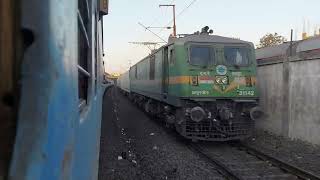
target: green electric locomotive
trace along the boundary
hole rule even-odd
[[[129,73],[130,90],[126,90],[130,98],[148,113],[159,117],[164,120],[167,124],[175,128],[184,137],[194,140],[202,140],[219,141],[236,140],[246,138],[251,135],[254,125],[254,120],[259,115],[259,111],[257,107],[258,99],[258,95],[256,83],[256,64],[254,47],[252,43],[232,38],[211,35],[205,32],[183,36],[179,38],[170,36],[168,44],[151,53],[151,54],[131,67]]]

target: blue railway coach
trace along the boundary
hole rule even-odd
[[[102,99],[105,88],[103,81],[104,68],[103,61],[103,28],[102,24],[103,16],[108,14],[108,0],[1,0],[0,5],[0,33],[1,37],[0,52],[1,59],[0,64],[0,75],[2,79],[0,86],[0,117],[1,121],[0,132],[0,180],[7,179],[20,180],[97,179]]]

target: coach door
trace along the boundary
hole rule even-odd
[[[162,78],[162,90],[163,98],[165,99],[167,98],[168,90],[169,76],[168,55],[168,47],[165,47],[163,53],[163,66],[162,71],[163,69]]]

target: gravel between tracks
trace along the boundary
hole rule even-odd
[[[189,149],[177,138],[168,132],[165,128],[154,121],[149,119],[142,111],[137,108],[115,88],[111,88],[106,94],[104,98],[103,117],[101,132],[99,180],[110,179],[141,179],[145,180],[152,179],[222,179],[213,165],[203,160],[200,156]]]
[[[222,179],[220,174],[218,174],[214,166],[195,153],[188,149],[186,145],[161,125],[152,120],[136,107],[125,97],[116,90],[116,88],[110,88],[107,92],[104,98],[103,117],[101,132],[100,155],[99,176],[99,180],[110,179],[141,179],[145,180],[152,179]],[[249,145],[260,150],[265,153],[320,176],[320,147],[296,140],[292,140],[262,131],[257,131],[254,138],[248,140]]]
[[[300,168],[308,171],[313,173],[318,176],[320,176],[320,146],[313,145],[299,140],[291,140],[291,139],[269,133],[265,131],[256,131],[255,137],[248,141],[249,145],[265,153],[274,157],[282,160]]]

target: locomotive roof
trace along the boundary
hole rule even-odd
[[[246,41],[241,40],[233,38],[226,37],[214,35],[202,34],[190,34],[192,35],[187,35],[184,37],[179,38],[169,37],[168,43],[160,48],[155,50],[150,54],[138,62],[134,65],[132,67],[143,61],[145,59],[156,53],[162,49],[164,47],[173,44],[180,44],[182,45],[186,43],[187,42],[206,43],[222,43],[249,44],[253,47],[253,43]]]
[[[187,42],[191,42],[216,43],[240,43],[251,44],[253,43],[249,42],[233,38],[226,37],[214,35],[200,34],[191,34],[193,35],[188,35],[184,37],[180,38],[169,38],[169,44],[174,43],[179,44],[183,44]]]

